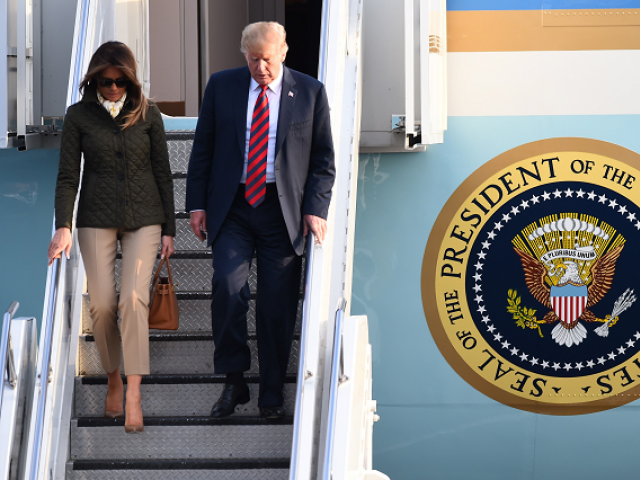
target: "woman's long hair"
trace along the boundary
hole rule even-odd
[[[145,120],[149,102],[142,92],[142,88],[140,83],[137,78],[136,69],[136,62],[132,51],[123,43],[115,41],[110,41],[101,45],[93,55],[88,66],[88,70],[81,83],[79,89],[83,94],[86,87],[91,84],[95,84],[97,89],[97,81],[99,74],[107,68],[111,66],[115,67],[122,71],[129,81],[126,92],[127,96],[127,100],[131,105],[131,111],[124,116],[125,123],[122,128],[125,129],[137,123],[140,119]]]

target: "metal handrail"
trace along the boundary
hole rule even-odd
[[[298,465],[299,445],[301,440],[302,402],[304,391],[304,382],[314,374],[306,367],[306,353],[309,319],[311,315],[311,283],[313,274],[315,236],[309,231],[307,242],[305,289],[303,304],[303,314],[302,319],[298,370],[295,403],[293,438],[289,480],[295,480]],[[320,42],[318,80],[324,82],[326,78],[328,49],[329,9],[330,0],[324,0],[322,8],[322,27]]]
[[[304,297],[303,302],[303,312],[301,330],[298,371],[296,390],[294,418],[294,424],[291,459],[290,466],[290,479],[294,480],[296,475],[298,459],[298,447],[300,439],[300,425],[302,417],[302,409],[303,387],[304,381],[311,377],[312,373],[306,369],[306,356],[305,349],[310,313],[310,305],[311,281],[313,272],[314,254],[314,235],[309,231],[307,242],[306,268]]]
[[[9,307],[3,318],[3,324],[0,343],[0,372],[2,372],[2,376],[4,379],[4,372],[7,371],[7,381],[11,388],[15,388],[17,381],[13,352],[11,346],[11,341],[10,328],[12,319],[19,307],[19,303],[14,300]],[[0,390],[0,410],[1,412],[4,390],[4,383],[3,381]]]
[[[30,473],[29,478],[32,480],[37,480],[38,470],[42,444],[42,434],[44,426],[44,420],[48,381],[51,357],[53,330],[55,317],[55,308],[58,290],[58,285],[60,278],[60,265],[65,254],[62,251],[60,259],[54,259],[50,272],[51,272],[48,296],[47,315],[42,327],[41,335],[44,335],[43,347],[41,351],[42,358],[39,375],[40,385],[36,410],[35,429],[33,445],[34,450],[31,458]]]
[[[318,80],[323,83],[326,81],[327,69],[328,46],[329,14],[329,4],[332,3],[328,0],[324,0],[322,7],[322,17],[321,24],[323,28],[320,39]]]
[[[331,469],[334,444],[333,440],[336,420],[338,387],[349,379],[344,374],[344,363],[342,333],[344,318],[347,303],[345,299],[341,298],[338,303],[338,308],[336,312],[331,370],[330,396],[328,414],[323,474],[323,480],[329,480],[331,477]]]
[[[76,103],[79,99],[79,86],[83,76],[82,67],[83,60],[85,56],[85,48],[87,32],[87,28],[89,13],[89,1],[85,0],[80,0],[78,3],[81,17],[80,22],[82,26],[80,30],[80,37],[75,45],[76,49],[74,52],[75,57],[72,61],[74,66],[74,74],[70,81],[71,85],[71,89],[68,93],[68,106]]]

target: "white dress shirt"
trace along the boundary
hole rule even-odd
[[[273,82],[269,84],[266,92],[269,104],[269,129],[267,155],[266,180],[267,184],[276,182],[274,166],[276,138],[278,122],[279,108],[282,90],[283,68],[282,65],[278,76]],[[251,77],[247,110],[244,163],[243,172],[240,183],[246,183],[246,175],[248,163],[248,158],[251,126],[253,114],[256,102],[261,90],[260,85]]]
[[[269,131],[267,155],[266,183],[275,183],[275,171],[274,167],[275,155],[275,148],[278,120],[279,108],[282,89],[283,67],[282,64],[279,75],[273,82],[268,85],[267,94],[269,105]],[[259,84],[251,77],[249,91],[249,95],[247,109],[247,116],[245,142],[245,149],[243,173],[240,182],[244,184],[246,180],[251,124],[253,113],[257,99],[261,90]],[[205,211],[202,209],[197,209],[190,212]]]

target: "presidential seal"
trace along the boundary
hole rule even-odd
[[[640,240],[640,155],[621,147],[589,139],[560,138],[526,144],[499,156],[479,168],[456,190],[439,215],[428,240],[422,270],[422,295],[426,318],[436,344],[450,365],[470,384],[493,399],[513,407],[539,413],[566,415],[596,412],[634,401],[640,394],[640,302],[636,302],[636,291],[640,292],[640,261],[635,251]]]

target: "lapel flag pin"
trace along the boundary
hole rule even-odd
[[[293,97],[294,95],[292,91],[289,91],[288,94],[289,97]]]

